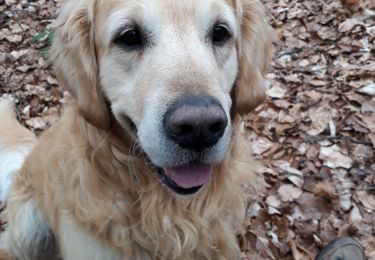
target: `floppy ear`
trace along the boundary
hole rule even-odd
[[[110,122],[110,118],[107,106],[99,85],[99,75],[94,38],[94,22],[95,0],[76,0],[72,1],[68,1],[63,8],[55,24],[55,31],[54,40],[51,51],[51,56],[52,60],[59,84],[76,98],[80,113],[87,121],[96,126],[105,129],[109,127]]]
[[[272,43],[274,38],[273,29],[267,24],[264,8],[259,0],[236,0],[235,8],[237,13],[238,21],[241,33],[237,47],[239,58],[239,74],[234,95],[234,112],[242,115],[248,113],[262,102],[265,96],[264,83],[264,73],[268,66],[272,52]]]

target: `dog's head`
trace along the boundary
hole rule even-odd
[[[259,0],[184,0],[180,1],[152,0],[71,0],[64,7],[58,20],[52,54],[59,82],[75,96],[82,116],[89,122],[99,128],[108,129],[112,117],[127,131],[135,131],[142,149],[153,164],[158,168],[161,180],[177,193],[186,194],[194,193],[211,178],[213,166],[223,160],[228,148],[232,131],[231,121],[235,115],[247,113],[262,101],[264,95],[263,84],[263,74],[268,62],[271,49],[271,31],[266,22],[265,13]]]

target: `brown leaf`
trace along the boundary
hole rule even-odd
[[[278,189],[278,193],[281,199],[281,201],[286,202],[291,202],[299,198],[299,197],[302,193],[301,189],[298,188],[292,185],[287,184],[280,186],[280,188]]]
[[[359,200],[366,208],[370,210],[375,211],[375,196],[373,195],[368,194],[368,192],[364,191],[357,191],[356,194]]]
[[[322,161],[323,159],[323,164],[331,168],[343,168],[348,169],[352,167],[353,163],[352,159],[348,156],[344,154],[342,149],[338,146],[337,145],[333,145],[333,146],[326,147],[322,147],[320,148],[319,157]]]

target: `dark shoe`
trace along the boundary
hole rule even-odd
[[[359,242],[352,238],[348,237],[343,237],[334,240],[324,247],[316,257],[315,260],[366,260],[365,256],[364,251],[362,247]]]

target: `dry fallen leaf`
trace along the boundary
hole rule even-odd
[[[347,32],[352,30],[355,26],[359,25],[363,25],[362,22],[361,22],[354,18],[350,18],[352,19],[347,19],[339,25],[338,30],[343,33],[343,32]],[[345,1],[349,2],[348,0]]]
[[[285,95],[287,91],[287,90],[279,85],[275,85],[277,86],[274,86],[268,90],[266,92],[267,95],[272,98],[283,98]]]
[[[364,191],[357,191],[356,194],[359,200],[366,208],[370,210],[375,211],[375,197],[374,195],[370,195],[368,192]]]
[[[353,163],[352,159],[348,156],[347,156],[342,153],[342,149],[339,146],[335,145],[331,145],[333,146],[325,147],[321,147],[320,150],[319,157],[322,161],[323,159],[323,164],[331,168],[343,168],[348,169],[352,167]]]
[[[299,197],[302,193],[302,190],[298,188],[288,184],[284,184],[286,185],[282,185],[278,190],[278,193],[281,199],[281,201],[286,202],[291,202],[299,198]]]
[[[259,138],[255,140],[254,140],[252,144],[252,150],[254,154],[262,154],[270,149],[274,144],[266,138]]]
[[[310,108],[308,114],[311,121],[311,128],[307,133],[311,135],[318,135],[322,133],[328,126],[330,121],[335,120],[338,116],[338,112],[334,109],[333,109],[326,105],[322,105],[317,108],[315,107]]]
[[[371,96],[375,96],[375,83],[373,82],[368,85],[357,90],[357,92]]]
[[[281,204],[280,198],[278,196],[274,195],[270,196],[268,196],[266,200],[267,205],[272,207],[275,208],[280,208]]]

